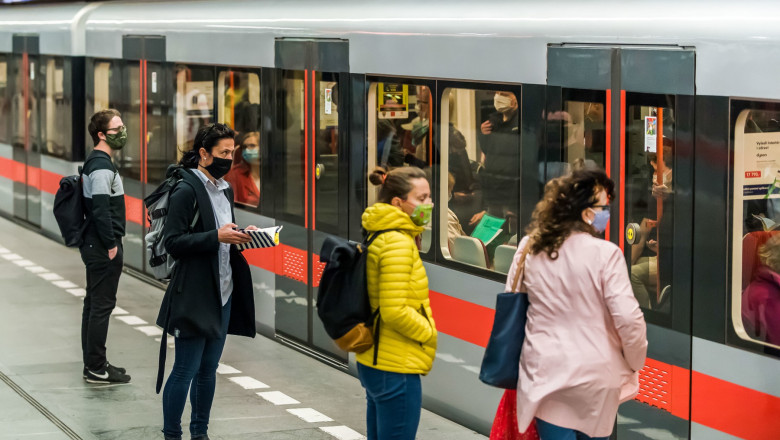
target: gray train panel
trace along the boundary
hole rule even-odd
[[[6,46],[6,41],[14,34],[28,34],[33,33],[40,36],[40,53],[50,55],[62,55],[83,54],[84,18],[89,11],[95,9],[98,5],[71,4],[73,5],[4,7],[0,22],[0,51],[10,51],[10,46]]]
[[[545,83],[546,44],[574,43],[637,46],[660,45],[697,47],[697,90],[704,94],[780,98],[780,85],[771,79],[778,67],[780,32],[780,4],[760,2],[745,3],[676,2],[664,0],[649,10],[642,4],[622,4],[617,9],[612,2],[591,3],[585,15],[582,8],[550,8],[547,2],[497,3],[491,7],[464,3],[403,1],[389,12],[384,2],[341,2],[338,7],[322,3],[260,2],[244,0],[232,2],[193,3],[173,2],[104,4],[92,11],[86,25],[87,55],[107,57],[119,52],[121,33],[166,35],[169,57],[172,61],[273,66],[273,40],[278,37],[343,38],[350,40],[350,63],[352,72],[526,83]],[[399,11],[415,10],[413,18]]]
[[[258,267],[250,265],[255,296],[255,317],[257,325],[257,332],[267,337],[273,338],[275,334],[275,291],[276,275],[272,272],[267,271]],[[245,227],[249,225],[253,225],[259,228],[271,227],[276,225],[275,220],[261,215],[256,214],[240,209],[235,209],[236,223],[241,227]]]
[[[692,343],[693,370],[710,376],[780,398],[780,377],[777,360],[775,359],[694,337]]]

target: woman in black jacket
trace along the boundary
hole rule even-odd
[[[201,128],[197,133],[192,150],[185,153],[180,162],[181,167],[173,167],[170,171],[182,179],[171,192],[167,219],[163,229],[165,249],[177,262],[156,323],[175,337],[175,362],[163,392],[164,435],[166,439],[182,439],[181,418],[189,391],[192,410],[190,432],[193,439],[207,439],[208,420],[215,390],[216,372],[227,334],[255,337],[255,323],[253,293],[249,265],[234,245],[249,242],[249,236],[234,229],[233,193],[229,185],[221,178],[231,169],[235,132],[225,124],[213,124]],[[157,387],[159,393],[164,367],[165,338],[163,337]]]

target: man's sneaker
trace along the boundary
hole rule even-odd
[[[131,378],[129,375],[119,372],[119,370],[107,363],[107,366],[98,371],[92,371],[88,369],[86,370],[85,377],[86,382],[96,384],[125,383],[129,383]]]
[[[118,371],[123,374],[126,374],[126,369],[122,367],[118,367],[110,364],[111,363],[107,363],[107,366],[112,368]]]
[[[126,369],[121,367],[117,367],[110,364],[110,363],[106,365],[110,367],[111,367],[118,371],[122,374],[126,374]],[[87,372],[88,370],[86,366],[84,366],[83,371],[82,377],[85,379],[87,378]]]

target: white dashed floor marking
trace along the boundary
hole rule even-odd
[[[6,248],[0,247],[0,257],[12,262],[30,272],[35,274],[57,286],[64,289],[74,297],[82,297],[86,296],[86,290],[67,280],[43,267],[12,252]],[[162,340],[163,331],[156,326],[150,325],[140,317],[129,315],[127,311],[119,307],[115,307],[111,314],[120,320],[148,336],[152,336],[157,343]],[[330,422],[334,420],[312,408],[289,408],[288,412],[309,423]],[[366,437],[346,426],[319,427],[319,429],[340,440],[362,440]],[[280,391],[256,392],[259,397],[275,405],[293,405],[301,403]],[[236,383],[245,389],[250,390],[269,388],[266,384],[248,376],[228,377],[231,382]],[[241,371],[229,365],[220,363],[217,370],[219,375],[240,374]],[[175,337],[167,336],[167,345],[172,348],[175,343]]]
[[[346,426],[331,426],[329,427],[320,427],[319,429],[327,433],[340,440],[361,440],[366,438],[366,437]]]
[[[281,392],[277,391],[272,391],[270,392],[261,392],[257,393],[258,396],[271,403],[275,405],[286,405],[297,404],[301,403]]]
[[[134,327],[135,329],[140,331],[147,335],[148,336],[159,336],[163,334],[162,330],[156,326],[141,326],[137,327]]]
[[[166,342],[168,346],[172,348],[175,347],[175,338],[172,336],[168,335],[167,337],[167,341]],[[153,339],[158,343],[161,342],[161,337],[157,337]]]
[[[48,272],[48,269],[45,268],[40,266],[27,266],[29,267],[25,267],[25,269],[33,273],[39,274],[42,273]]]
[[[124,322],[129,325],[143,325],[148,324],[146,321],[136,316],[132,315],[127,315],[129,316],[118,316],[115,318]]]
[[[217,373],[221,375],[232,374],[237,374],[241,373],[241,371],[233,367],[226,364],[220,363],[218,365]]]
[[[236,377],[227,378],[231,381],[248,390],[257,389],[261,389],[270,388],[266,384],[255,379],[247,376],[240,376]]]
[[[85,297],[86,295],[86,290],[82,288],[74,288],[70,289],[67,289],[66,291],[76,297]]]
[[[286,411],[292,414],[309,423],[326,422],[334,421],[333,419],[311,408],[293,408]]]

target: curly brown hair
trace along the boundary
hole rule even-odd
[[[528,227],[526,231],[532,241],[531,253],[536,254],[543,251],[552,259],[558,259],[558,250],[573,231],[581,231],[597,236],[597,230],[582,220],[582,211],[597,204],[599,191],[605,190],[610,201],[614,198],[614,182],[608,178],[605,172],[601,170],[590,170],[580,169],[568,175],[551,180],[546,184],[543,198],[537,204],[532,216],[532,222]]]

